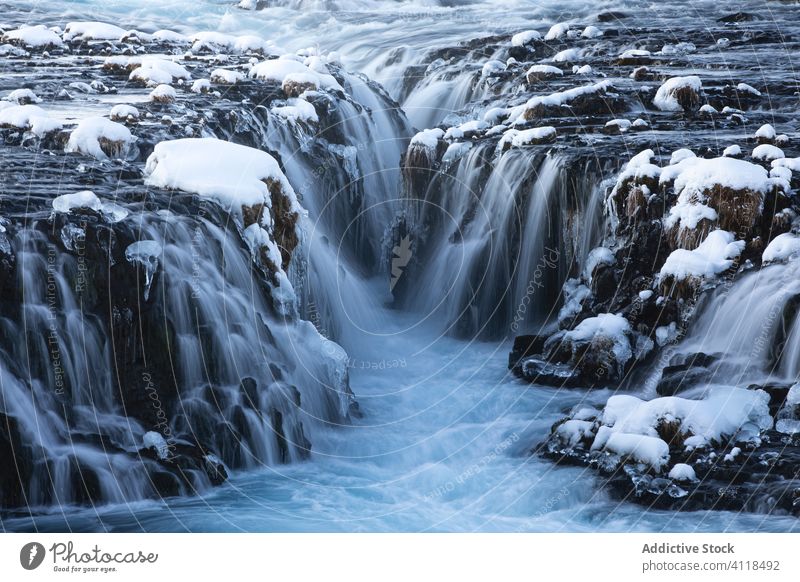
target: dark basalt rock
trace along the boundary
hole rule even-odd
[[[716,355],[710,355],[699,352],[689,356],[675,356],[664,369],[655,391],[661,396],[674,396],[704,381],[711,381],[716,373],[716,369],[714,365],[719,363],[720,357]]]

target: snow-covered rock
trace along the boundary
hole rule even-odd
[[[764,250],[762,254],[762,259],[764,263],[781,262],[788,260],[800,254],[800,236],[792,233],[783,233],[774,238]]]
[[[169,457],[169,446],[164,438],[160,433],[153,431],[148,431],[143,438],[143,444],[145,449],[153,449],[159,459],[164,460]]]
[[[526,79],[528,84],[533,84],[539,81],[563,76],[563,72],[560,68],[550,65],[537,64],[530,67],[526,74]]]
[[[80,42],[92,40],[99,40],[118,41],[128,34],[126,30],[112,24],[100,22],[69,22],[64,29],[63,40],[71,42]]]
[[[140,115],[139,110],[131,105],[125,104],[116,104],[110,111],[109,116],[112,121],[133,121],[138,120]]]
[[[700,105],[700,101],[703,89],[701,79],[697,76],[688,76],[684,77],[673,77],[664,82],[658,90],[653,100],[653,104],[662,111],[687,111],[696,110]]]
[[[238,71],[227,69],[219,68],[212,71],[210,75],[210,81],[213,83],[230,85],[234,85],[246,79],[244,74]]]
[[[753,159],[764,161],[771,161],[785,157],[783,151],[779,148],[773,145],[764,143],[755,147],[751,155]]]
[[[11,91],[8,95],[3,98],[3,100],[15,103],[18,105],[24,105],[40,103],[42,100],[31,90],[26,88],[22,88]]]
[[[129,147],[135,140],[129,129],[123,125],[102,117],[91,117],[82,120],[71,133],[64,151],[71,152],[78,152],[91,155],[101,160],[112,158],[125,158]]]
[[[301,62],[287,57],[263,61],[253,66],[249,73],[249,78],[280,83],[286,93],[286,85],[293,84],[303,86],[302,90],[311,89],[324,89],[342,91],[344,90],[338,82],[329,72],[313,70]],[[292,91],[289,96],[295,97],[303,92]]]
[[[172,86],[165,84],[160,84],[153,89],[150,93],[150,99],[155,102],[162,103],[173,103],[177,98],[177,91]]]
[[[133,81],[138,81],[149,87],[153,87],[164,84],[168,85],[180,79],[189,80],[191,77],[188,71],[185,67],[178,63],[168,59],[155,57],[144,57],[139,62],[139,66],[131,71],[129,79]]]
[[[736,241],[733,233],[721,230],[716,230],[709,233],[703,241],[695,250],[677,249],[670,254],[660,271],[657,279],[663,286],[667,281],[671,284],[688,279],[712,279],[732,266],[743,250],[745,245],[745,241]]]
[[[31,48],[38,48],[59,47],[63,45],[61,37],[53,31],[42,25],[37,25],[33,26],[23,26],[18,29],[5,32],[2,36],[2,41],[12,43]]]
[[[542,39],[542,35],[538,31],[532,30],[527,30],[516,34],[512,36],[511,41],[511,47],[523,47],[535,41]]]

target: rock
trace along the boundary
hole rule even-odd
[[[714,377],[717,370],[714,364],[719,364],[719,357],[700,352],[687,356],[679,356],[673,357],[668,366],[663,369],[661,377],[656,388],[656,393],[662,396],[674,396],[682,392]]]
[[[515,337],[512,350],[509,355],[509,369],[514,368],[522,359],[532,355],[541,354],[543,351],[545,342],[549,336],[543,335],[524,335]]]

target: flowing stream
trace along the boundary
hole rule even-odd
[[[398,163],[411,129],[377,113],[371,118],[382,140],[359,159],[369,170],[364,182],[366,217],[353,226],[346,223],[348,209],[329,204],[323,191],[304,196],[314,231],[304,249],[307,273],[289,273],[309,284],[299,285],[302,315],[342,344],[347,353],[351,387],[363,414],[336,426],[342,395],[311,397],[320,407],[306,412],[327,420],[306,430],[313,445],[310,459],[275,465],[278,449],[255,447],[227,482],[198,496],[180,496],[158,501],[125,501],[137,495],[117,490],[116,503],[77,507],[56,505],[34,516],[11,512],[0,521],[4,530],[77,531],[785,531],[798,528],[795,518],[721,512],[671,513],[611,499],[603,489],[600,475],[580,468],[559,467],[529,452],[546,437],[553,423],[580,402],[601,406],[611,391],[559,390],[528,385],[512,377],[506,365],[514,334],[534,330],[552,320],[559,289],[573,262],[580,265],[591,248],[602,241],[602,168],[586,166],[583,182],[570,187],[579,205],[567,204],[566,158],[556,154],[532,158],[514,150],[499,157],[476,146],[440,178],[445,198],[434,201],[435,210],[410,209],[414,220],[439,224],[413,268],[413,281],[398,305],[390,305],[386,278],[377,277],[384,228],[403,204]],[[468,77],[441,70],[410,86],[404,72],[431,49],[490,34],[506,34],[616,8],[616,2],[502,2],[502,18],[495,4],[478,2],[452,7],[424,3],[285,1],[264,12],[237,10],[228,2],[184,1],[129,1],[34,3],[29,20],[122,20],[126,27],[252,31],[292,50],[315,44],[339,52],[346,67],[378,81],[401,106],[416,129],[429,127],[483,95],[474,93]],[[696,331],[685,340],[685,351],[729,352],[736,385],[774,375],[790,379],[800,374],[800,321],[787,331],[785,357],[771,370],[765,369],[766,355],[750,350],[764,319],[797,292],[785,286],[789,265],[751,274],[707,300]],[[206,224],[212,245],[203,252],[209,266],[223,262],[216,254],[234,257],[224,278],[211,267],[200,275],[206,305],[231,282],[236,287],[214,311],[200,314],[204,326],[233,317],[240,334],[223,327],[213,333],[225,390],[234,391],[243,369],[254,378],[269,373],[245,360],[222,360],[260,342],[258,331],[245,329],[262,307],[250,289],[236,250],[226,249],[225,231]],[[193,276],[188,251],[193,234],[179,222],[168,230],[155,220],[142,228],[168,250],[167,276]],[[289,154],[303,146],[279,128],[269,128],[269,147],[284,154],[287,177],[298,190],[311,166]],[[81,334],[89,344],[80,349],[96,358],[82,370],[102,370],[103,353],[90,325],[73,322],[66,313],[63,333]],[[355,111],[342,117],[355,119],[342,129],[356,143],[375,140]],[[565,228],[568,206],[585,219],[585,228],[572,237]],[[178,372],[188,382],[204,363],[183,358]],[[478,218],[463,232],[457,227],[470,212],[480,189]],[[43,298],[30,297],[31,318],[47,316]],[[186,315],[179,341],[196,342],[189,329],[197,323]],[[203,403],[188,396],[189,415],[204,415]],[[99,414],[113,412],[87,392],[86,399]],[[285,342],[303,342],[303,329],[288,329]],[[315,369],[294,375],[295,382],[314,383]],[[266,428],[252,418],[251,447]],[[16,389],[13,377],[3,381],[6,398]],[[353,257],[330,241],[348,240]],[[364,105],[374,97],[365,90],[354,97]],[[679,8],[666,6],[656,16],[667,18]],[[546,291],[529,285],[545,275]],[[447,245],[456,229],[464,244]],[[9,20],[14,18],[20,3],[10,2]],[[756,276],[764,301],[752,294]],[[483,176],[489,158],[493,160],[489,177]],[[527,297],[533,306],[518,314]],[[314,356],[294,354],[303,363]],[[570,246],[570,253],[547,254]],[[747,356],[761,358],[755,367]],[[164,298],[181,304],[178,295]],[[730,335],[731,320],[739,333]],[[101,373],[94,383],[108,382]]]

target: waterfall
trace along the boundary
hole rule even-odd
[[[547,322],[559,300],[559,290],[566,277],[579,266],[590,250],[602,240],[602,216],[599,212],[604,192],[598,170],[592,163],[565,158],[560,152],[534,148],[516,148],[500,153],[493,142],[474,145],[454,166],[446,166],[431,179],[420,199],[412,198],[408,201],[418,248],[414,260],[412,289],[406,289],[400,299],[404,305],[427,314],[436,313],[452,334],[490,337],[535,329]]]

